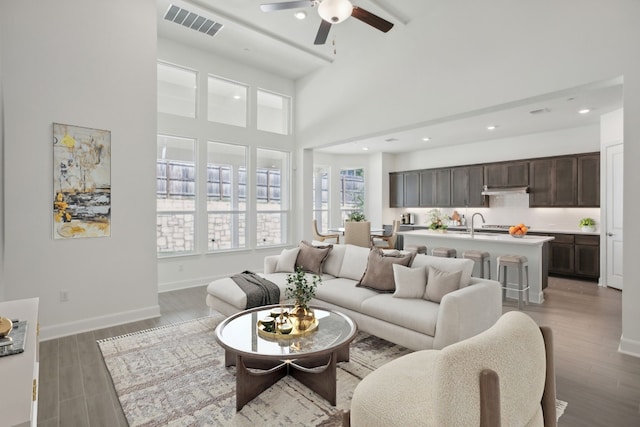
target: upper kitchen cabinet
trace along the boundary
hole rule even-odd
[[[529,185],[529,168],[528,161],[511,161],[509,162],[505,162],[489,164],[484,165],[484,185],[491,187],[512,187],[525,186]]]
[[[486,197],[482,196],[484,173],[484,169],[482,165],[478,166],[460,167],[451,169],[451,206],[456,207],[485,207],[489,205],[485,202]]]
[[[599,169],[599,154],[595,154],[564,156],[552,158],[535,159],[530,161],[530,207],[599,207],[599,201],[600,176]]]
[[[578,156],[577,161],[577,204],[581,207],[600,207],[600,153],[592,153]]]
[[[565,207],[575,206],[577,201],[577,159],[574,157],[561,157],[557,158],[550,158],[531,160],[529,164],[530,207],[548,207],[552,206]]]
[[[434,178],[435,176],[435,206],[440,207],[447,207],[451,206],[451,169],[440,169],[435,171]]]
[[[390,207],[404,207],[404,173],[389,173],[389,201]]]
[[[409,207],[415,207],[419,206],[420,182],[420,173],[416,171],[412,172],[405,172],[404,177],[404,206]]]
[[[421,170],[420,175],[419,207],[431,207],[435,206],[435,170]]]

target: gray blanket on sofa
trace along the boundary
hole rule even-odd
[[[273,304],[278,304],[280,299],[280,291],[277,285],[270,281],[250,271],[244,271],[244,272],[231,276],[231,278],[242,290],[247,296],[247,300],[246,309]]]

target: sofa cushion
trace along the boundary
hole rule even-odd
[[[367,258],[370,251],[369,248],[361,247],[347,244],[342,264],[340,270],[339,277],[351,279],[357,281],[361,279],[366,269],[367,263]]]
[[[381,249],[374,247],[370,251],[368,258],[367,266],[364,274],[356,286],[360,287],[364,287],[381,292],[391,293],[395,291],[395,286],[393,266],[395,264],[406,266],[410,265],[415,253],[403,254],[399,252],[385,254]]]
[[[411,268],[397,264],[393,264],[393,268],[394,280],[396,289],[393,295],[396,298],[424,298],[427,281],[427,273],[424,267]]]
[[[300,250],[297,246],[296,248],[287,249],[283,249],[281,253],[278,258],[275,271],[276,272],[292,273],[295,271],[295,267],[296,261]]]
[[[379,294],[375,291],[364,288],[356,287],[356,281],[350,279],[340,278],[326,281],[316,288],[316,299],[348,309],[353,311],[360,312],[363,301],[364,301]]]
[[[318,275],[322,275],[322,271],[323,263],[332,249],[332,245],[322,246],[316,247],[305,241],[303,241],[298,245],[299,252],[296,260],[295,267],[301,267],[304,271],[313,273]]]
[[[407,299],[395,298],[390,294],[378,294],[374,296],[363,301],[360,311],[362,313],[408,329],[413,330],[431,336],[435,336],[436,324],[440,306],[436,303],[422,299]]]
[[[339,276],[346,250],[347,246],[343,245],[335,244],[329,253],[323,265],[323,273],[329,274],[335,277]]]
[[[442,298],[447,294],[456,290],[459,289],[460,277],[463,271],[451,272],[445,272],[430,266],[428,272],[428,276],[426,286],[426,290],[424,294],[424,299],[435,302],[440,303]]]
[[[421,254],[417,254],[413,260],[412,267],[424,266],[427,267],[432,266],[444,272],[451,272],[462,271],[460,279],[460,288],[465,287],[469,285],[474,265],[474,261],[470,259],[452,258],[437,257]]]

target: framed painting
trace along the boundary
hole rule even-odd
[[[53,123],[53,173],[54,177],[53,200],[53,239],[67,239],[91,237],[110,237],[111,191],[111,131],[102,130],[63,124]]]

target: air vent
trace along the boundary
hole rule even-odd
[[[386,142],[395,142],[400,141],[396,138],[392,137],[387,139],[383,140]]]
[[[223,28],[222,24],[174,5],[171,4],[164,17],[164,19],[184,26],[210,36],[214,36]]]
[[[549,113],[550,111],[550,109],[548,108],[539,108],[541,109],[532,110],[528,113],[535,115],[536,114],[540,114]]]

